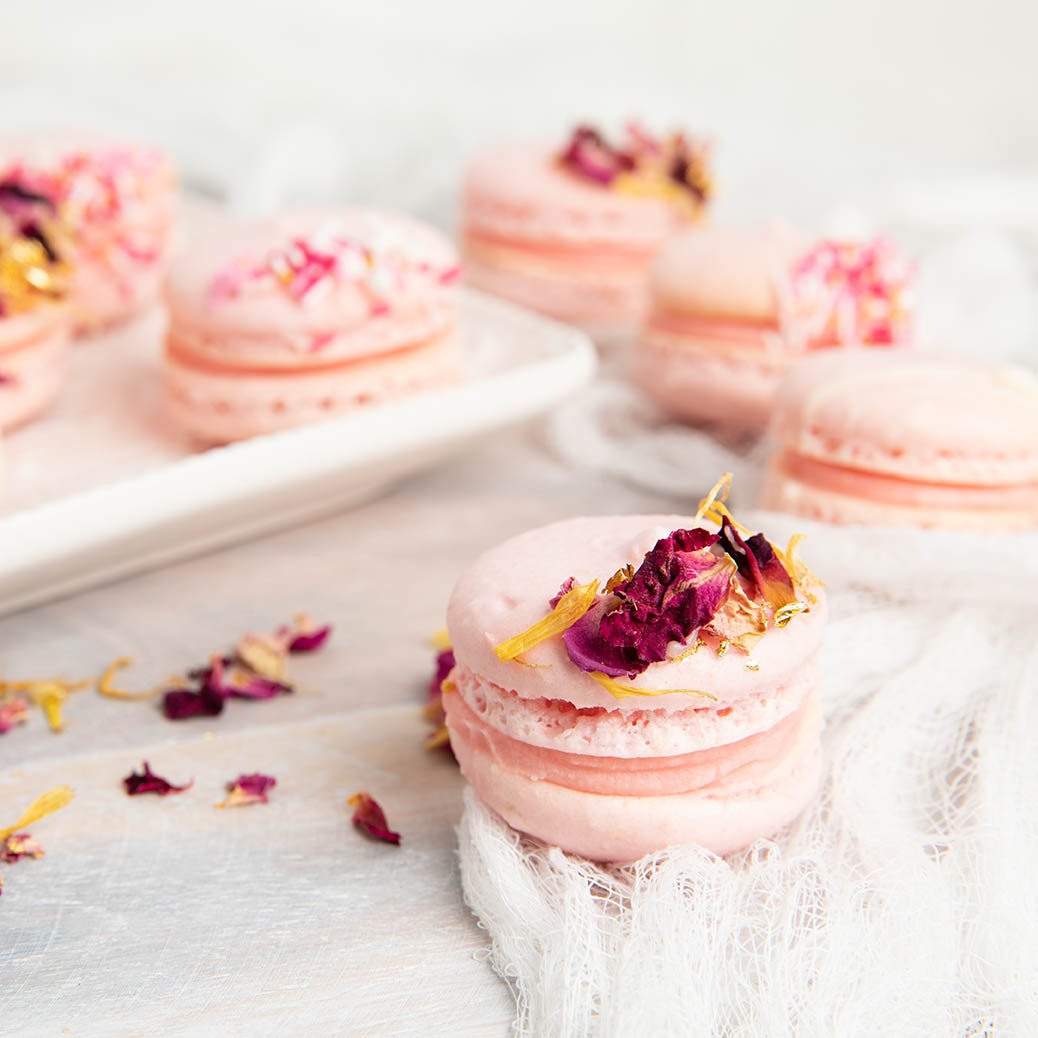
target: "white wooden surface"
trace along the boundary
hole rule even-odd
[[[425,729],[418,713],[433,656],[425,639],[442,624],[445,600],[460,568],[484,547],[538,523],[575,513],[654,509],[679,504],[585,474],[578,478],[541,451],[536,430],[523,430],[402,486],[388,497],[344,514],[0,620],[0,650],[6,676],[93,675],[115,656],[130,654],[140,663],[123,683],[155,681],[233,642],[244,630],[267,630],[301,607],[336,625],[325,651],[294,662],[300,693],[267,703],[231,703],[222,718],[173,724],[162,718],[154,704],[117,702],[78,692],[67,706],[67,731],[51,735],[39,715],[0,739],[0,826],[49,785],[70,782],[78,797],[65,811],[32,827],[49,852],[44,859],[7,866],[0,915],[0,1031],[11,1034],[138,1035],[143,1020],[158,1034],[506,1034],[513,1014],[511,995],[482,959],[486,939],[461,901],[453,855],[462,781],[451,763],[420,748]],[[377,796],[404,837],[401,850],[367,842],[351,829],[345,798],[362,787]],[[252,769],[277,775],[272,804],[231,811],[213,810],[225,781]],[[194,789],[178,797],[128,799],[119,782],[143,758],[173,780],[195,779]]]

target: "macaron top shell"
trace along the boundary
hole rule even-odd
[[[817,356],[798,366],[782,384],[771,430],[783,447],[805,457],[848,468],[931,483],[976,486],[1016,485],[1038,481],[1038,378],[1024,369],[999,366],[976,360],[884,350],[851,350]]]
[[[644,673],[623,682],[635,688],[677,691],[673,694],[617,699],[570,661],[561,637],[551,638],[522,655],[523,662],[499,660],[494,647],[531,626],[549,612],[549,601],[571,575],[578,583],[607,578],[627,563],[637,567],[656,542],[673,531],[694,525],[689,515],[571,518],[524,533],[483,554],[459,579],[448,606],[448,628],[458,662],[494,684],[528,699],[562,700],[581,708],[682,711],[697,706],[714,709],[790,682],[820,646],[825,617],[824,597],[819,587],[813,608],[794,617],[783,629],[769,629],[751,653],[757,669],[748,668],[749,657],[735,648],[721,656],[709,645],[684,659],[651,665]],[[680,690],[702,690],[716,697],[716,702]]]
[[[441,333],[453,324],[458,264],[456,253],[448,239],[435,229],[402,214],[367,208],[299,209],[256,223],[213,219],[188,241],[170,272],[167,290],[175,336],[211,353],[243,355],[256,362],[281,358],[285,350],[298,355],[318,355],[328,361],[392,349]],[[310,289],[281,276],[287,262],[299,261],[293,251],[300,242],[313,247],[327,266]]]
[[[671,238],[660,250],[652,270],[650,289],[655,310],[702,318],[778,326],[780,319],[780,287],[797,258],[811,247],[811,239],[806,234],[783,223],[773,223],[761,228],[691,228]]]
[[[467,232],[540,243],[621,245],[654,249],[665,237],[688,222],[688,217],[664,198],[630,195],[586,180],[562,167],[557,161],[556,150],[544,144],[511,144],[476,157],[468,170],[464,187],[464,218]]]

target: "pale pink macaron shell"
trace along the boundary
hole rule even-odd
[[[673,708],[673,697],[664,697],[669,705],[658,706],[656,697],[626,700],[599,707],[577,707],[563,699],[531,698],[490,682],[461,663],[451,675],[457,695],[482,722],[511,738],[531,746],[567,754],[638,759],[674,757],[709,750],[761,734],[793,714],[818,687],[818,667],[814,657],[804,659],[800,668],[781,683],[761,682],[754,693],[725,706],[695,696],[685,696],[682,708]]]
[[[710,706],[722,707],[790,683],[820,646],[825,619],[824,598],[819,589],[817,605],[779,630],[770,631],[752,651],[757,670],[746,669],[746,657],[734,652],[721,657],[712,651],[701,651],[683,660],[654,665],[628,683],[636,688],[676,691],[670,695],[616,699],[589,676],[575,669],[560,638],[549,639],[523,655],[527,664],[500,661],[493,647],[531,626],[548,612],[548,601],[570,575],[582,584],[598,577],[603,582],[625,564],[638,565],[660,537],[693,524],[691,516],[659,515],[567,519],[523,534],[485,553],[460,577],[448,605],[448,627],[458,660],[487,680],[526,699],[559,699],[580,707],[601,707],[621,711],[655,710],[678,711],[688,710],[692,697],[677,690],[698,688],[718,697]]]
[[[53,170],[66,156],[124,150],[141,158],[142,170],[135,180],[136,194],[118,216],[72,228],[81,238],[71,257],[73,272],[69,303],[74,322],[84,330],[93,330],[128,319],[155,303],[159,298],[172,243],[177,204],[177,174],[167,157],[156,147],[83,130],[69,128],[7,134],[0,137],[0,170],[19,163],[41,171]],[[133,240],[141,255],[152,252],[154,258],[146,261],[126,255],[116,244],[123,236]]]
[[[452,730],[452,746],[465,776],[483,800],[513,826],[545,842],[590,859],[620,863],[632,862],[672,845],[695,842],[721,855],[746,847],[757,838],[773,834],[794,819],[815,794],[821,777],[820,718],[816,703],[803,713],[803,721],[792,744],[778,758],[752,761],[702,789],[680,794],[636,795],[589,793],[540,778],[531,778],[518,769],[508,767],[462,733],[459,739]]]
[[[830,465],[924,483],[994,488],[1038,483],[1038,379],[1027,371],[966,359],[876,350],[852,350],[815,357],[796,368],[782,384],[771,431],[783,449]]]
[[[216,298],[213,291],[214,279],[237,263],[257,265],[272,252],[287,249],[294,238],[308,237],[325,229],[365,243],[402,243],[409,252],[446,271],[457,267],[457,255],[447,238],[434,229],[405,215],[373,209],[347,207],[293,211],[256,224],[215,220],[189,242],[170,273],[167,295],[171,313],[170,342],[186,352],[231,367],[302,368],[387,353],[442,335],[453,328],[457,296],[453,286],[419,278],[400,288],[387,288],[387,312],[373,316],[371,297],[349,278],[316,288],[312,296],[299,303],[271,282],[246,286],[235,296]]]
[[[224,443],[345,415],[365,407],[389,403],[412,394],[452,385],[458,381],[461,365],[460,343],[451,332],[415,348],[386,353],[325,369],[303,369],[293,372],[239,372],[200,368],[167,357],[165,368],[166,394],[170,411],[179,428],[197,439],[211,443]]]
[[[62,307],[47,305],[29,313],[0,319],[0,430],[7,432],[44,412],[58,396],[66,378],[70,353],[69,313]]]
[[[520,143],[501,147],[478,156],[469,167],[464,183],[463,222],[465,231],[530,242],[577,245],[615,245],[655,249],[668,235],[688,221],[665,200],[625,194],[591,182],[563,169],[555,160],[558,150],[542,143]]]
[[[777,221],[760,228],[697,227],[674,236],[664,246],[654,261],[650,282],[653,319],[660,319],[669,314],[707,318],[778,327],[780,308],[779,288],[796,259],[808,251],[813,241],[807,234]]]

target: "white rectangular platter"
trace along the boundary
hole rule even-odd
[[[321,423],[199,453],[167,426],[162,413],[159,372],[163,318],[157,312],[117,332],[77,345],[68,390],[53,413],[7,438],[0,486],[0,614],[335,511],[357,503],[494,430],[520,422],[550,408],[585,384],[595,371],[595,349],[583,333],[467,290],[463,297],[461,322],[466,378],[461,384]]]

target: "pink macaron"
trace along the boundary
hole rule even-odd
[[[483,800],[517,830],[595,861],[629,862],[673,844],[698,843],[720,854],[740,849],[788,824],[816,794],[821,769],[818,657],[826,615],[821,587],[792,552],[779,552],[761,535],[743,537],[715,503],[700,516],[639,516],[569,519],[523,534],[486,553],[460,578],[449,603],[448,626],[457,662],[444,687],[443,703],[452,747],[466,777]]]
[[[63,234],[53,206],[45,198],[32,194],[13,182],[0,180],[0,430],[7,432],[41,413],[55,400],[65,380],[70,352],[69,316],[65,302],[69,269],[62,258]]]
[[[1038,528],[1038,378],[1022,369],[1001,367],[983,361],[924,354],[857,350],[813,358],[793,371],[779,391],[772,429],[778,447],[764,488],[765,506],[835,523],[859,523],[978,530]]]
[[[435,229],[403,215],[373,209],[343,208],[291,212],[256,224],[214,220],[192,238],[171,270],[168,293],[170,324],[166,346],[166,386],[170,411],[181,428],[203,442],[222,443],[341,415],[374,404],[454,382],[459,376],[459,345],[456,331],[458,263],[451,243]]]
[[[845,346],[895,347],[910,343],[912,336],[912,267],[886,239],[863,242],[816,240],[788,226],[775,224],[759,229],[703,228],[676,235],[660,252],[650,278],[651,305],[632,364],[632,375],[645,392],[672,416],[738,434],[758,433],[766,426],[779,382],[790,368],[810,353]]]
[[[86,132],[55,132],[10,136],[0,139],[0,180],[15,181],[30,191],[47,197],[56,207],[68,229],[73,273],[69,302],[75,324],[80,331],[92,331],[124,321],[158,301],[169,256],[176,200],[176,175],[166,156],[157,148],[112,140]]]
[[[657,140],[632,127],[621,145],[614,147],[592,128],[580,127],[566,144],[507,144],[478,157],[469,168],[464,184],[462,233],[467,279],[472,285],[564,321],[600,331],[632,329],[644,313],[646,276],[653,257],[668,235],[701,219],[712,192],[706,147],[680,134]]]

